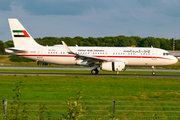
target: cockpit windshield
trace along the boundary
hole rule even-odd
[[[168,53],[163,53],[164,56],[168,55],[172,55],[171,54],[167,52]]]

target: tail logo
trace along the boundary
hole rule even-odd
[[[13,33],[14,37],[30,37],[28,33],[27,34],[26,30],[13,30]]]

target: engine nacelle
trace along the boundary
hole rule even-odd
[[[125,71],[126,70],[125,63],[123,62],[104,62],[106,63],[102,63],[100,67],[102,69],[100,70],[109,71]]]
[[[87,62],[82,62],[84,61],[80,60],[76,62],[76,65],[89,66]]]

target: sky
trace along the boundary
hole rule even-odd
[[[31,36],[35,38],[52,37],[71,37],[80,36],[85,38],[90,37],[95,37],[116,36],[123,35],[128,36],[153,37],[166,38],[170,39],[173,38],[180,39],[180,0],[0,0],[0,40],[4,41],[12,40],[11,36],[8,22],[8,18],[17,18],[31,35]]]

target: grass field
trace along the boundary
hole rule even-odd
[[[116,102],[116,115],[125,116],[180,116],[180,78],[156,78],[134,77],[101,77],[93,76],[89,77],[75,76],[43,76],[35,75],[37,76],[23,75],[0,75],[0,100],[8,99],[8,114],[10,114],[11,108],[11,103],[13,103],[13,98],[15,95],[15,91],[13,91],[16,87],[17,81],[22,81],[20,88],[20,93],[21,105],[18,111],[23,111],[23,104],[26,103],[29,114],[35,115],[39,113],[40,105],[45,104],[46,108],[45,110],[45,114],[50,114],[60,115],[66,112],[67,108],[66,102],[69,96],[75,100],[78,92],[82,90],[82,97],[81,102],[84,108],[83,111],[83,115],[100,115],[99,119],[103,115],[112,115],[112,101],[115,100]],[[57,70],[18,70],[0,69],[0,72],[12,72],[35,73],[75,73],[90,74],[90,71]],[[0,64],[3,63],[3,66],[37,66],[35,62],[24,63],[10,62],[8,56],[0,56]],[[151,75],[151,72],[147,71],[124,71],[119,74],[128,74],[143,75],[141,74]],[[155,68],[158,69],[180,69],[180,61],[176,64],[171,66]],[[180,75],[180,72],[156,72],[157,75]],[[99,74],[116,74],[116,72],[110,72],[100,71]],[[51,67],[63,67],[65,66],[51,65]],[[0,115],[3,115],[3,112],[1,108]],[[0,107],[2,108],[2,103],[0,103]],[[140,68],[138,67],[130,67],[133,68]]]
[[[82,98],[81,100],[82,104],[86,106],[86,111],[83,111],[83,114],[90,115],[112,115],[112,100],[116,100],[116,115],[145,116],[150,116],[154,115],[161,116],[180,116],[180,88],[179,90],[180,83],[180,79],[168,78],[143,78],[139,77],[135,78],[129,77],[91,77],[69,76],[31,76],[25,75],[21,76],[17,75],[4,76],[0,76],[0,100],[9,99],[9,105],[12,101],[15,94],[14,90],[16,86],[17,81],[22,81],[20,87],[21,99],[22,103],[27,103],[30,107],[31,113],[35,114],[35,112],[38,112],[39,104],[43,103],[48,106],[48,110],[51,110],[52,114],[62,114],[67,110],[66,101],[69,95],[75,100],[77,92],[82,91]],[[11,106],[8,106],[9,111]]]

